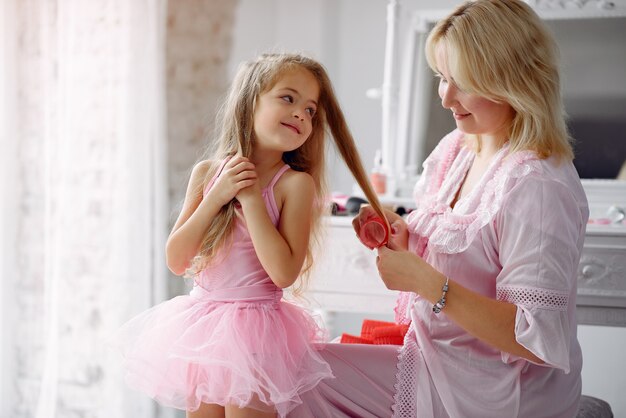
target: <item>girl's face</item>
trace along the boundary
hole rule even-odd
[[[515,113],[511,106],[504,102],[496,102],[481,96],[465,92],[458,87],[449,73],[445,46],[441,43],[437,46],[436,54],[439,82],[438,93],[442,101],[442,106],[452,111],[458,129],[465,133],[496,136],[500,139],[507,139],[508,129]]]
[[[259,95],[254,112],[254,130],[256,139],[255,146],[265,149],[285,152],[294,150],[301,146],[308,138],[312,131],[312,122],[318,105],[319,95],[319,85],[314,75],[304,68],[296,68],[281,75],[271,89]]]

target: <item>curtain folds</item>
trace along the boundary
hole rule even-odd
[[[128,391],[121,381],[120,358],[106,343],[107,337],[126,319],[164,297],[166,271],[163,252],[166,231],[165,104],[164,57],[166,0],[105,0],[97,1],[63,0],[6,0],[3,12],[12,13],[11,35],[7,24],[2,26],[4,44],[13,44],[2,57],[10,69],[0,72],[3,86],[12,85],[11,89],[1,89],[3,108],[12,109],[10,122],[2,125],[3,144],[0,165],[7,164],[14,176],[10,188],[5,180],[3,189],[14,204],[4,215],[12,217],[13,234],[2,235],[2,247],[13,245],[16,251],[12,259],[2,258],[3,289],[13,295],[10,305],[4,298],[2,321],[2,366],[13,376],[3,380],[0,416],[49,418],[62,417],[152,417],[155,405]]]

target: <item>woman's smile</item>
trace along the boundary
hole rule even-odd
[[[461,120],[471,115],[471,113],[459,113],[453,112],[453,117],[454,115],[455,120]]]

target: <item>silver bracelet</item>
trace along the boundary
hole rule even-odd
[[[442,288],[443,293],[440,299],[434,304],[432,309],[435,314],[436,314],[440,313],[443,308],[445,307],[446,303],[446,295],[448,291],[449,287],[449,279],[447,276],[446,279],[445,283]]]

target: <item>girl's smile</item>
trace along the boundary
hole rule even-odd
[[[299,127],[294,124],[283,122],[281,122],[282,125],[292,130],[298,134],[300,134],[301,133]]]

